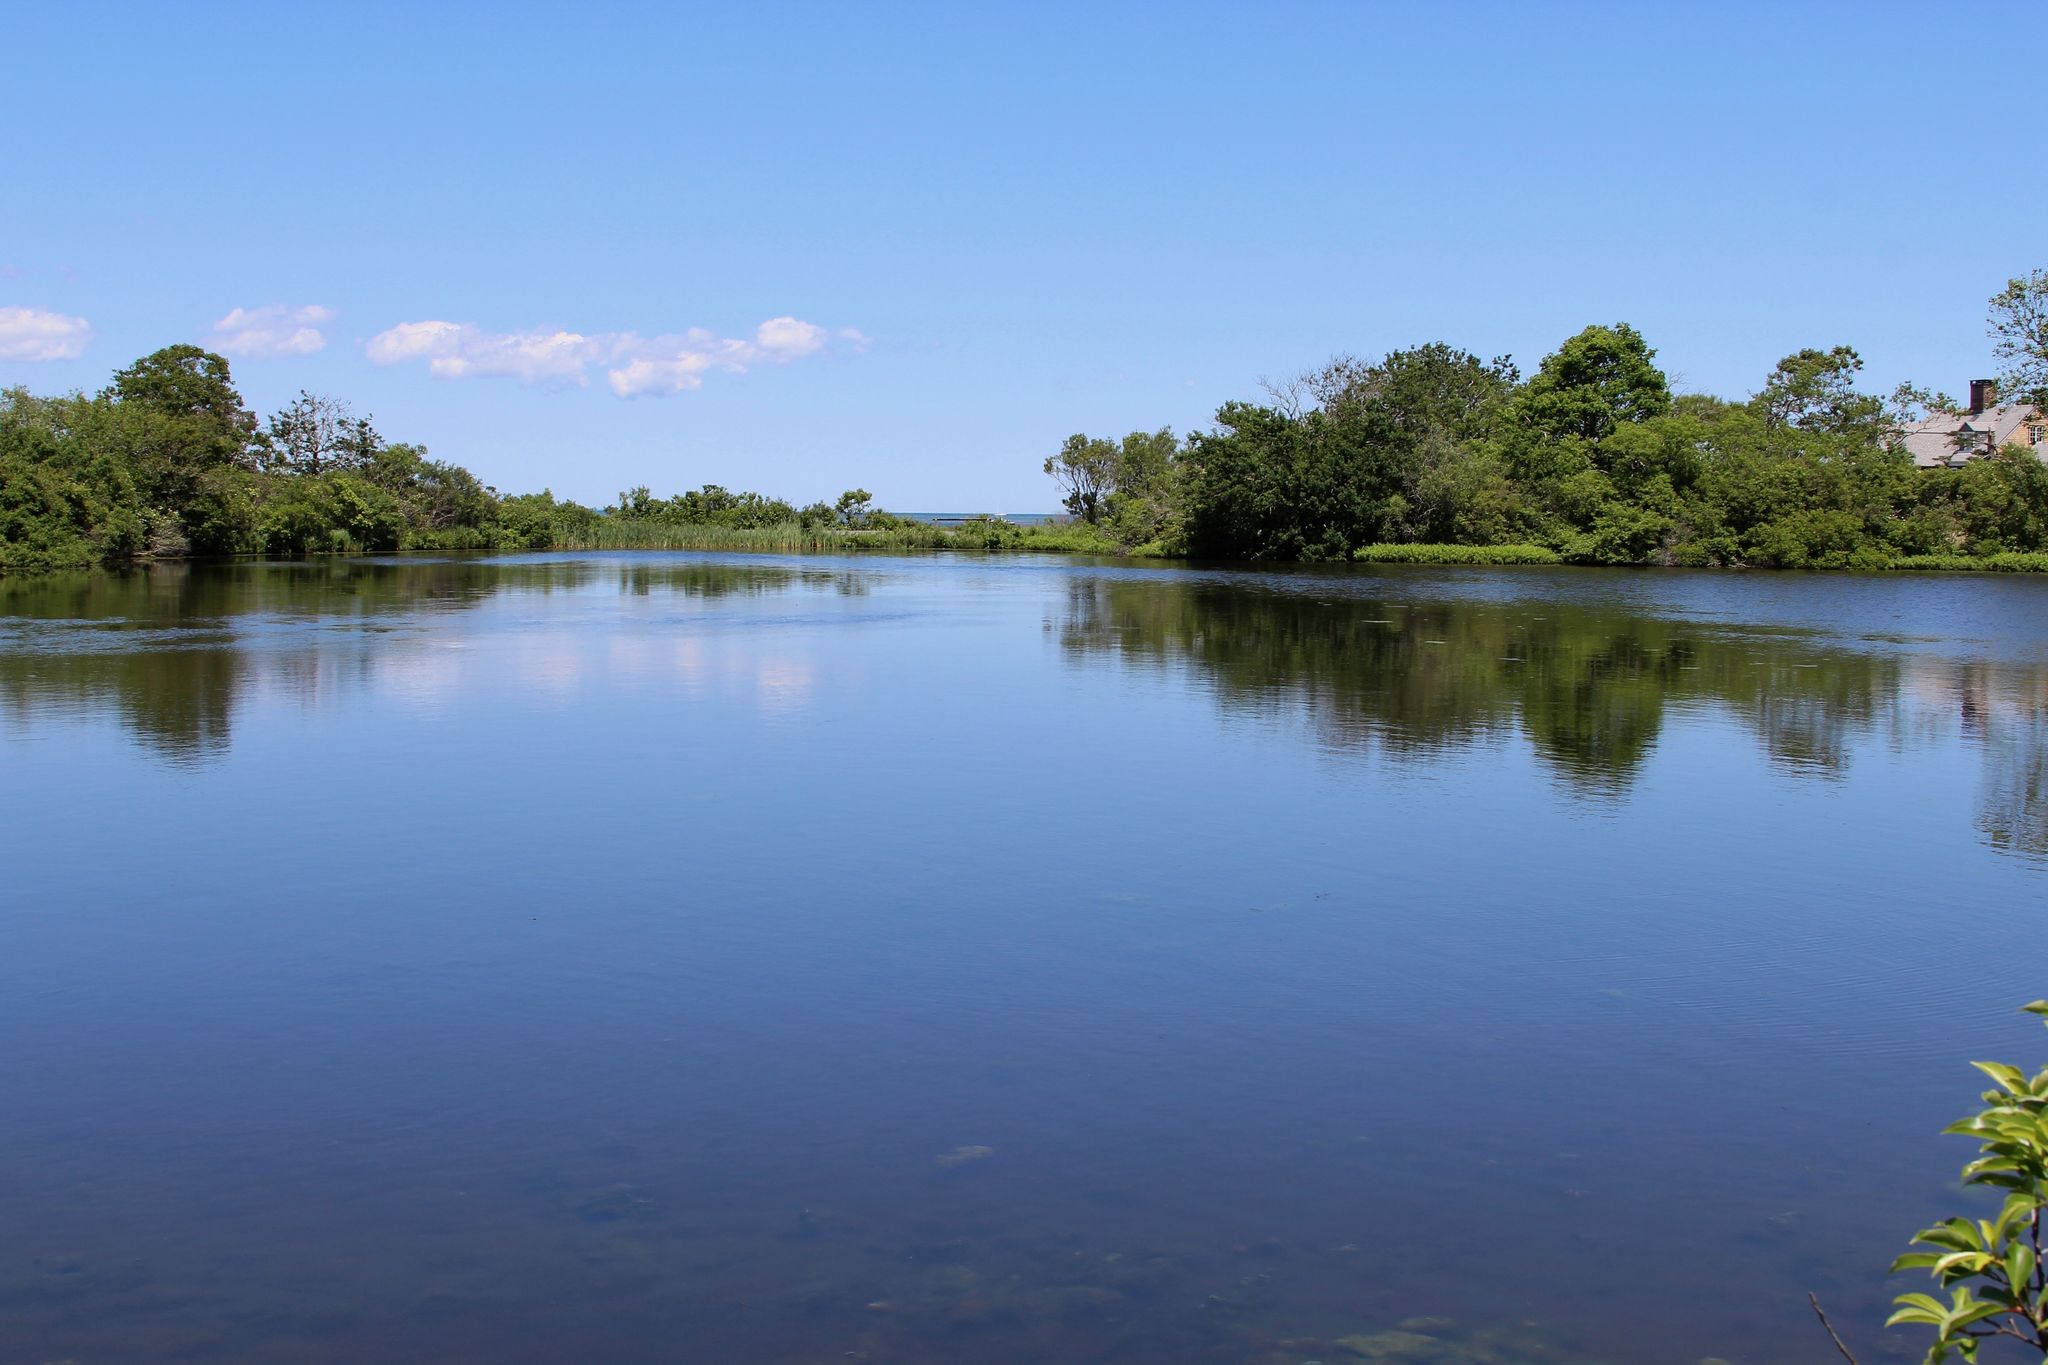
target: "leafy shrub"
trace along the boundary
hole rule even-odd
[[[2048,1267],[2042,1266],[2042,1221],[2048,1206],[2048,1066],[2029,1078],[2018,1067],[1996,1062],[1973,1062],[1996,1086],[1981,1095],[1986,1108],[1943,1131],[1978,1140],[1980,1155],[1963,1168],[1963,1184],[1995,1191],[2004,1198],[1999,1212],[1991,1219],[1950,1218],[1920,1232],[1912,1241],[1921,1248],[1898,1257],[1891,1270],[1925,1269],[1949,1295],[1947,1303],[1925,1292],[1901,1295],[1888,1325],[1921,1325],[1935,1328],[1936,1337],[1927,1354],[1928,1365],[1938,1365],[1951,1354],[1975,1362],[1980,1341],[2001,1337],[2018,1341],[2032,1354],[2048,1353]],[[2023,1007],[2048,1022],[2048,999]]]

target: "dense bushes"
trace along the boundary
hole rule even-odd
[[[234,389],[226,360],[195,347],[174,345],[122,369],[100,394],[41,398],[19,389],[0,393],[0,567],[19,569],[117,562],[147,556],[386,550],[443,537],[478,546],[502,545],[508,536],[501,500],[465,470],[427,460],[416,447],[385,444],[370,425],[334,401],[305,395],[261,427]]]

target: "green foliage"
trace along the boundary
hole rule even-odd
[[[842,493],[834,505],[833,512],[837,522],[851,528],[865,526],[872,510],[873,497],[866,489],[852,489]]]
[[[1067,438],[1059,452],[1045,460],[1042,471],[1054,478],[1062,490],[1062,502],[1068,512],[1092,525],[1100,519],[1102,502],[1113,487],[1117,449],[1113,442],[1077,433]]]
[[[1168,524],[1194,555],[1246,560],[1335,558],[1378,544],[1539,544],[1574,563],[1876,570],[1905,558],[2048,553],[2048,466],[2031,449],[2009,448],[1954,469],[1917,470],[1897,439],[1897,423],[1948,400],[1905,386],[1889,402],[1857,390],[1862,361],[1850,346],[1806,347],[1781,359],[1746,402],[1671,393],[1650,346],[1632,327],[1588,327],[1550,354],[1525,384],[1505,359],[1488,363],[1439,343],[1392,352],[1372,365],[1346,358],[1270,391],[1272,403],[1230,402],[1219,408],[1214,429],[1191,436],[1180,459]]]
[[[1187,456],[1194,469],[1187,531],[1191,550],[1200,556],[1252,560],[1320,560],[1348,558],[1355,549],[1378,539],[1393,488],[1389,453],[1371,441],[1365,425],[1315,410],[1296,417],[1276,408],[1233,402],[1217,413],[1218,430],[1191,438]]]
[[[1226,558],[1343,558],[1362,546],[1388,541],[1484,542],[1524,539],[1537,528],[1536,508],[1513,484],[1499,451],[1518,374],[1505,358],[1486,363],[1470,353],[1437,343],[1393,352],[1371,366],[1346,357],[1273,391],[1274,405],[1228,404],[1218,413],[1218,430],[1191,437],[1185,457],[1186,537],[1194,553]]]
[[[1857,353],[1847,346],[1836,346],[1827,352],[1808,347],[1781,360],[1751,403],[1765,418],[1767,428],[1795,427],[1802,430],[1840,434],[1872,432],[1886,419],[1885,404],[1879,399],[1856,392],[1853,381],[1864,365]]]
[[[1062,503],[1069,513],[1088,525],[1109,524],[1119,543],[1131,544],[1154,539],[1175,530],[1181,446],[1169,427],[1153,432],[1131,432],[1119,442],[1077,434],[1068,437],[1057,454],[1044,460],[1043,471],[1054,478],[1062,492]]]
[[[361,468],[361,478],[397,499],[406,528],[408,545],[430,540],[488,539],[500,520],[497,494],[463,467],[431,460],[423,447],[400,443],[380,446]]]
[[[101,394],[42,398],[18,389],[0,393],[0,569],[33,569],[121,563],[140,558],[253,553],[292,554],[408,548],[544,548],[586,530],[598,514],[544,494],[504,500],[465,469],[429,459],[423,447],[388,443],[342,401],[303,393],[261,431],[233,386],[226,360],[195,347],[174,345],[118,371]]]
[[[1989,332],[1994,342],[1993,353],[2001,365],[2000,386],[2009,401],[2023,401],[2048,408],[2048,269],[2038,269],[2013,279],[1989,301]]]
[[[1976,1362],[1981,1342],[1996,1338],[2016,1340],[2033,1352],[2048,1353],[2048,1273],[2042,1255],[2043,1216],[2048,1207],[2048,1066],[2030,1078],[2017,1067],[1998,1062],[1973,1062],[1996,1087],[1983,1093],[1984,1109],[1944,1130],[1979,1142],[1979,1156],[1962,1168],[1963,1184],[1999,1192],[2004,1202],[1991,1218],[1953,1217],[1920,1232],[1912,1241],[1922,1249],[1898,1257],[1891,1270],[1926,1269],[1948,1299],[1920,1292],[1901,1295],[1888,1324],[1932,1327],[1936,1334],[1924,1360],[1936,1365],[1952,1356]],[[2023,1008],[2048,1022],[2048,1001],[2037,1001]]]
[[[1653,363],[1655,352],[1635,329],[1625,323],[1612,326],[1588,326],[1546,359],[1516,399],[1516,418],[1539,442],[1598,441],[1625,424],[1643,421],[1669,411],[1672,401],[1666,377]]]
[[[360,477],[342,473],[329,473],[318,481],[327,500],[329,529],[345,534],[349,548],[367,550],[390,550],[398,548],[404,526],[404,518],[398,501],[391,493]]]
[[[205,472],[197,479],[193,494],[176,513],[166,512],[162,515],[180,527],[188,552],[206,555],[224,555],[266,548],[259,524],[265,493],[275,494],[279,485],[235,468],[223,468]]]
[[[593,510],[570,501],[557,501],[549,489],[537,493],[505,497],[499,503],[499,521],[504,533],[499,540],[503,548],[537,550],[566,547],[587,540],[605,518]]]
[[[258,425],[232,384],[227,360],[190,344],[161,349],[116,373],[92,419],[94,447],[114,453],[132,472],[141,491],[152,502],[175,512],[194,495],[201,477],[209,471],[233,467],[254,468]]]

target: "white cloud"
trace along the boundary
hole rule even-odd
[[[209,342],[210,347],[232,357],[265,358],[311,354],[325,347],[326,339],[318,327],[334,318],[333,310],[317,305],[295,307],[268,305],[252,309],[236,308],[217,322]]]
[[[0,307],[0,360],[37,362],[75,358],[82,353],[92,334],[91,326],[85,319],[42,310],[20,307]]]
[[[823,352],[835,337],[858,350],[867,340],[851,328],[834,332],[786,315],[761,323],[751,339],[723,338],[702,328],[645,338],[633,332],[586,334],[561,330],[537,329],[521,332],[490,332],[471,324],[433,320],[401,323],[375,336],[365,345],[369,360],[382,366],[423,360],[437,378],[510,377],[522,383],[587,385],[590,366],[606,367],[609,386],[616,396],[670,395],[701,388],[704,374],[717,369],[738,374],[757,364],[786,362]]]
[[[669,359],[636,358],[608,371],[610,386],[616,395],[623,398],[644,395],[670,395],[701,388],[703,372],[712,367],[713,361],[709,355],[696,352],[682,352]]]
[[[424,359],[437,377],[509,376],[528,384],[554,382],[586,383],[585,367],[606,357],[605,341],[573,332],[537,330],[517,333],[489,333],[472,325],[438,321],[402,323],[372,338],[365,347],[369,358],[379,366]]]
[[[756,343],[763,351],[775,356],[792,358],[812,354],[825,345],[825,331],[820,326],[785,316],[763,322],[756,330]]]

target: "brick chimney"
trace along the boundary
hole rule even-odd
[[[1996,405],[1997,387],[1995,380],[1977,379],[1970,382],[1969,412],[1973,417]]]

